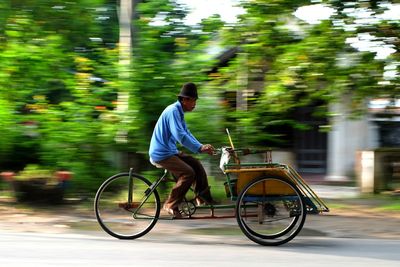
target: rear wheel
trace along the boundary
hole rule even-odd
[[[237,199],[236,210],[236,217],[239,225],[244,234],[250,239],[258,244],[270,246],[283,244],[291,240],[299,233],[303,226],[306,216],[306,207],[301,193],[297,187],[290,181],[277,177],[260,177],[250,182],[242,191]]]
[[[151,183],[145,178],[136,174],[132,174],[132,178],[129,178],[129,173],[121,173],[108,178],[100,187],[96,195],[94,206],[96,217],[101,227],[109,234],[120,239],[134,239],[142,236],[149,232],[154,226],[158,219],[160,214],[160,199],[157,191],[150,192]]]

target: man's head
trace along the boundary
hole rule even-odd
[[[190,83],[185,83],[182,87],[180,93],[179,92],[178,96],[181,97],[193,98],[197,100],[198,98],[197,90],[197,86],[193,83],[189,82]]]
[[[198,99],[197,88],[195,84],[190,82],[189,83],[185,83],[182,87],[180,92],[178,95],[179,101],[181,102],[184,112],[191,111],[195,108],[196,104],[196,100]]]

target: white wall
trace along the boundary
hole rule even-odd
[[[370,121],[368,115],[358,119],[350,119],[347,99],[343,96],[343,102],[332,104],[330,107],[330,112],[334,115],[331,122],[332,124],[332,129],[328,134],[328,160],[327,165],[328,169],[327,180],[340,181],[346,181],[354,174],[354,170],[357,151],[375,149],[378,145],[378,135],[377,126]]]

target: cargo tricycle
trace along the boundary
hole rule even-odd
[[[187,198],[181,203],[179,210],[183,216],[182,220],[235,218],[242,232],[251,240],[261,245],[274,246],[283,244],[291,240],[301,231],[308,213],[317,214],[330,211],[326,205],[294,169],[288,165],[272,162],[272,150],[235,149],[229,134],[230,147],[223,147],[217,150],[220,157],[220,166],[226,177],[224,185],[228,204],[198,206],[194,200]],[[150,231],[159,219],[174,219],[167,215],[161,215],[161,201],[158,186],[166,181],[173,180],[166,170],[156,179],[152,181],[130,169],[129,172],[116,174],[106,180],[99,188],[95,196],[94,207],[96,217],[103,230],[112,236],[121,239],[133,239],[141,237]],[[242,163],[240,159],[246,155],[260,153],[265,156],[265,161],[254,163]],[[199,210],[209,210],[208,214],[197,214]],[[222,215],[217,214],[219,210],[223,210]]]

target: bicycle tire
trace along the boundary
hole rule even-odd
[[[236,216],[238,224],[243,233],[251,240],[261,245],[270,246],[275,246],[283,244],[293,239],[301,230],[304,224],[306,216],[306,206],[301,191],[289,180],[278,177],[260,177],[255,179],[245,186],[239,196],[236,203]],[[271,189],[273,185],[282,187],[286,193],[282,194],[274,193]],[[261,189],[266,192],[261,193]]]
[[[150,188],[151,184],[149,180],[135,173],[132,174],[133,182],[133,198],[132,202],[128,202],[129,173],[119,173],[107,179],[99,188],[95,197],[94,208],[97,220],[103,230],[112,236],[121,239],[136,239],[148,233],[155,225],[160,215],[160,196],[155,188],[151,193]]]

